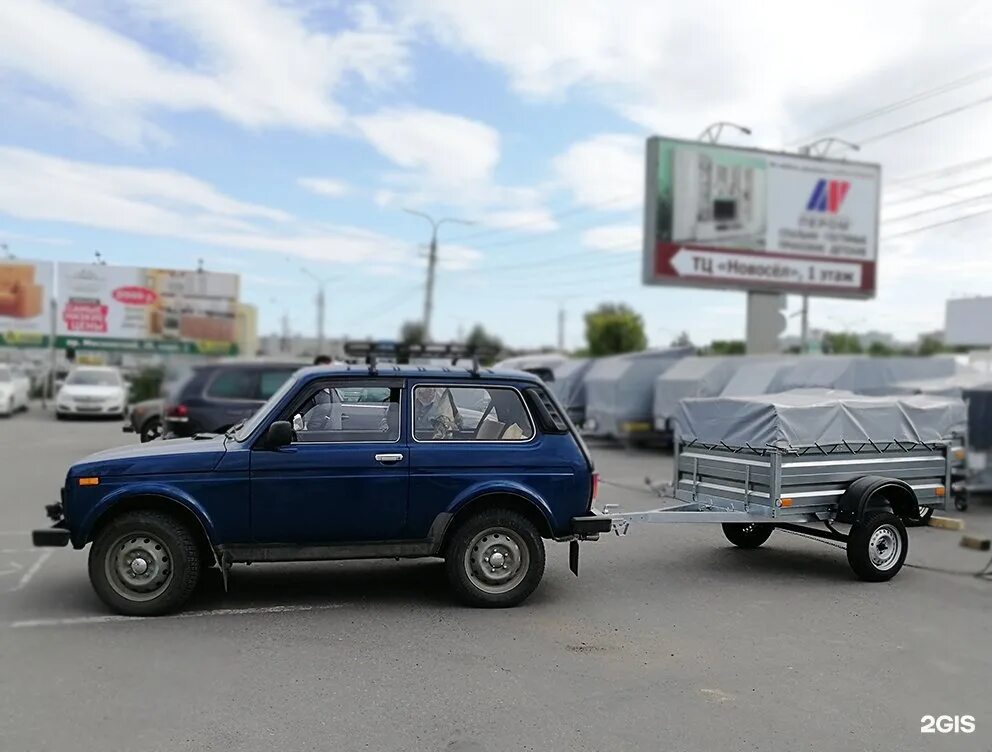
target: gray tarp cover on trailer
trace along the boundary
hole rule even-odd
[[[548,386],[566,409],[580,408],[584,409],[586,401],[585,378],[589,370],[595,362],[593,359],[581,358],[577,359],[570,359],[553,368],[554,380]]]
[[[793,358],[757,357],[753,358],[745,358],[743,363],[732,376],[719,396],[734,396],[755,395],[779,392],[784,378],[797,360]]]
[[[891,394],[926,394],[938,396],[961,397],[963,392],[968,389],[978,388],[988,384],[992,384],[992,375],[969,371],[963,371],[953,375],[939,378],[904,381],[898,382],[892,385]]]
[[[736,370],[745,360],[740,357],[709,357],[694,356],[683,358],[655,380],[653,413],[657,423],[677,414],[679,402],[684,398],[695,397],[706,397],[719,395],[725,387]]]
[[[953,433],[963,431],[966,421],[965,405],[961,400],[926,395],[874,397],[824,390],[819,392],[803,391],[745,397],[724,397],[683,400],[677,419],[680,438],[684,440],[697,440],[707,444],[726,444],[734,447],[775,445],[785,447],[838,444],[842,442],[889,441],[916,442],[948,439]]]
[[[878,395],[891,393],[893,384],[903,381],[951,376],[956,372],[956,363],[952,358],[940,357],[879,357],[857,356],[808,356],[797,360],[795,364],[783,377],[781,387],[783,391],[799,388],[843,389],[860,394]]]
[[[692,352],[692,348],[673,348],[638,352],[605,359],[589,372],[586,378],[586,422],[592,434],[617,438],[626,436],[629,431],[626,426],[631,423],[646,423],[645,432],[651,429],[653,413],[654,385],[656,378]]]

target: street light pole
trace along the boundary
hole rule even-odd
[[[429,248],[427,278],[426,282],[423,319],[423,335],[425,343],[430,341],[430,328],[433,309],[433,301],[437,256],[437,243],[438,229],[445,223],[454,224],[473,225],[472,221],[446,217],[436,220],[428,214],[414,210],[403,208],[407,213],[424,218],[430,223],[432,230]]]

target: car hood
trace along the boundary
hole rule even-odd
[[[70,468],[69,477],[76,477],[85,475],[104,476],[120,476],[209,472],[215,468],[225,453],[226,438],[222,435],[199,439],[194,438],[161,440],[100,451],[77,462]]]
[[[104,398],[118,397],[123,394],[123,387],[119,386],[78,385],[70,385],[66,384],[60,389],[59,396],[77,397],[82,396]]]

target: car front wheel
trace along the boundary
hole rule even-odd
[[[456,596],[466,605],[488,608],[512,607],[524,601],[538,587],[545,568],[545,552],[543,540],[532,522],[517,512],[506,509],[491,509],[469,516],[452,534],[445,557],[448,577]]]
[[[135,616],[157,616],[177,610],[186,602],[196,586],[200,573],[200,559],[197,541],[187,527],[170,515],[152,511],[135,511],[126,513],[112,520],[97,533],[89,553],[89,576],[96,593],[110,608],[121,614]]]

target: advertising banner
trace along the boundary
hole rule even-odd
[[[0,346],[15,347],[46,347],[49,343],[52,329],[51,308],[53,285],[53,266],[52,262],[21,260],[0,261]]]
[[[694,286],[797,293],[824,296],[869,298],[875,295],[879,212],[880,166],[655,137],[648,139],[644,263],[643,277],[646,284]]]
[[[237,354],[236,315],[240,281],[236,274],[83,264],[60,263],[58,267],[58,288],[56,314],[57,346],[85,349],[147,351],[215,354]]]

